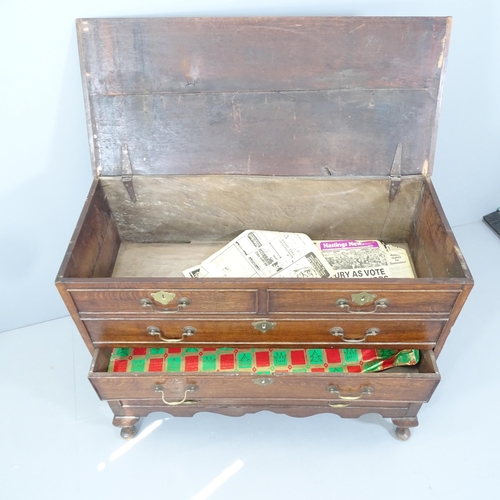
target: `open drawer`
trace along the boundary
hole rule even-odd
[[[253,398],[289,400],[327,400],[340,403],[356,401],[389,402],[427,402],[440,380],[433,351],[421,351],[419,363],[413,366],[396,367],[385,371],[373,373],[291,372],[254,373],[250,372],[161,372],[108,372],[112,348],[96,349],[89,375],[90,380],[101,399],[108,400],[157,399],[159,404],[170,406],[177,406],[205,401]]]

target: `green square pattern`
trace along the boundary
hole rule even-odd
[[[204,373],[229,372],[237,372],[261,375],[272,375],[276,373],[292,373],[321,372],[328,373],[359,372],[364,373],[378,371],[400,365],[415,365],[419,360],[419,350],[406,350],[398,351],[387,349],[383,350],[365,349],[301,349],[297,348],[285,349],[262,348],[242,349],[230,347],[214,348],[131,348],[119,347],[112,350],[108,368],[109,372],[158,372],[177,373],[198,371]]]

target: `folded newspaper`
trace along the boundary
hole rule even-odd
[[[377,240],[335,240],[331,241],[315,241],[316,244],[334,271],[333,278],[411,278],[415,277],[410,259],[406,250],[397,246],[383,243]]]
[[[233,240],[200,264],[183,271],[184,276],[197,278],[206,277],[281,277],[304,278],[395,278],[414,277],[411,261],[405,249],[392,245],[388,245],[376,240],[348,240],[312,241],[306,234],[250,230],[246,230]]]
[[[189,277],[261,277],[328,278],[333,276],[333,271],[319,249],[307,235],[299,233],[294,233],[247,230],[230,242],[199,265],[183,271],[184,276]]]

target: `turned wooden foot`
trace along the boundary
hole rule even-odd
[[[140,418],[138,417],[119,417],[115,416],[112,422],[114,426],[121,428],[120,435],[123,439],[127,440],[131,439],[135,437],[137,433],[137,428],[136,430],[135,424],[139,422]]]
[[[418,426],[419,423],[417,417],[408,417],[404,418],[395,418],[391,421],[396,425],[396,429],[395,433],[397,438],[403,441],[407,440],[411,437],[411,433],[410,428]]]
[[[401,427],[397,427],[395,432],[398,439],[404,441],[408,440],[411,436],[411,432],[409,428]]]
[[[128,440],[134,438],[137,433],[136,427],[134,426],[131,426],[127,427],[123,427],[120,432],[120,435],[123,439]]]

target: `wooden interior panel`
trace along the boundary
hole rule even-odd
[[[113,270],[112,277],[183,277],[182,271],[198,265],[222,247],[224,243],[202,242],[178,243],[169,244],[165,243],[143,243],[123,242],[120,247]]]
[[[83,62],[91,94],[132,94],[253,90],[293,90],[355,88],[436,88],[439,84],[449,18],[373,17],[279,17],[255,18],[172,18],[82,19],[77,22]]]
[[[417,366],[420,373],[425,374],[439,374],[439,373],[434,352],[430,351],[424,350],[420,352],[420,360]]]
[[[120,244],[120,236],[101,184],[98,183],[92,196],[87,205],[88,208],[72,250],[68,263],[64,272],[64,277],[81,277],[85,278],[100,277],[107,277],[111,275]]]
[[[428,179],[424,185],[421,201],[413,222],[415,226],[409,239],[409,244],[412,254],[415,267],[419,276],[423,277],[446,278],[470,278],[469,271],[439,203],[438,199],[434,192],[431,182]]]
[[[143,175],[184,174],[322,175],[389,175],[398,143],[403,144],[402,172],[407,175],[420,174],[429,158],[436,102],[428,90],[387,89],[367,90],[255,92],[241,92],[210,94],[202,93],[187,95],[167,94],[90,96],[90,104],[99,127],[95,142],[100,154],[100,162],[104,175],[119,175],[121,171],[121,146],[127,143],[134,174]]]
[[[242,176],[140,176],[133,179],[137,202],[131,201],[120,178],[106,177],[99,181],[91,198],[66,265],[64,277],[182,277],[182,271],[199,263],[245,229],[302,232],[314,239],[377,239],[387,242],[407,242],[418,278],[466,278],[470,275],[429,181],[421,176],[411,176],[403,179],[398,193],[393,201],[389,201],[390,180],[381,178],[313,178]]]
[[[193,174],[202,173],[276,175],[322,175],[325,168],[332,175],[387,175],[398,143],[403,143],[402,173],[407,176],[432,170],[436,117],[440,101],[441,79],[446,57],[451,22],[450,18],[367,18],[359,17],[271,18],[140,19],[85,19],[78,22],[80,53],[94,171],[104,175],[119,175],[121,166],[120,153],[122,144],[128,144],[134,171],[141,174]]]
[[[106,347],[102,347],[94,351],[94,352],[90,370],[91,373],[104,373],[108,371],[109,362],[112,350],[112,348]]]
[[[405,178],[395,199],[389,203],[389,180],[380,178],[314,178],[235,176],[137,176],[133,180],[137,199],[136,204],[130,200],[120,179],[108,176],[101,180],[118,227],[122,240],[137,243],[186,242],[203,240],[228,242],[244,230],[254,229],[305,233],[313,239],[347,238],[352,239],[381,239],[388,242],[403,242],[407,240],[412,228],[414,214],[420,198],[423,178],[419,176]]]

